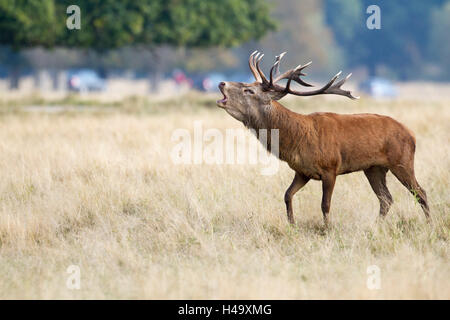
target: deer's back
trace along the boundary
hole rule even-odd
[[[398,163],[402,163],[407,158],[413,156],[415,147],[415,140],[412,132],[403,125],[390,117],[374,114],[354,114],[315,113],[304,116],[309,123],[311,132],[307,135],[306,146],[298,151],[302,152],[304,156],[297,157],[300,167],[309,172],[304,173],[314,178],[318,178],[322,170],[332,170],[339,174],[363,170],[375,165],[389,167]]]

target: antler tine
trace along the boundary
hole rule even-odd
[[[321,91],[325,91],[332,86],[332,85],[340,75],[342,72],[343,71],[339,71],[325,86],[318,90]]]
[[[280,73],[279,66],[280,68],[280,62],[283,57],[286,53],[286,51],[275,57],[275,62],[270,71],[270,86],[274,85],[273,84],[273,71],[275,68],[275,75],[279,75]]]
[[[280,68],[279,70],[280,65],[280,62],[281,60],[287,52],[285,52],[281,53],[282,54],[276,56],[276,62],[279,62],[276,67],[275,74],[276,75],[278,76],[280,73]]]
[[[260,62],[264,56],[264,54],[263,54],[257,59],[256,64],[256,68],[258,72],[261,77],[262,83],[266,85],[270,83],[269,82],[260,68],[259,63],[260,65]]]
[[[256,63],[256,61],[261,54],[261,52],[257,51],[256,50],[256,54],[253,58],[253,65],[257,64]]]
[[[302,66],[303,65],[300,65],[293,69],[291,69],[278,76],[274,81],[274,83],[276,83],[281,80],[284,79],[289,79],[292,75],[292,80],[303,86],[310,87],[314,86],[302,80],[299,76],[307,75],[301,71],[312,63],[311,61],[306,64]]]
[[[261,82],[261,78],[258,73],[255,66],[255,55],[258,56],[259,54],[260,53],[256,50],[250,55],[249,59],[248,64],[249,62],[249,67],[253,75],[254,76],[256,81]]]
[[[294,73],[291,73],[291,74],[288,79],[286,86],[283,92],[287,94],[288,93],[290,92],[290,88],[291,82],[293,78]]]
[[[351,99],[358,99],[361,97],[357,96],[353,96],[349,90],[345,90],[341,89],[341,86],[351,77],[352,73],[350,73],[343,79],[339,81],[328,89],[325,93],[329,94],[333,94],[342,95],[347,97]]]
[[[270,71],[270,86],[273,86],[273,71],[274,69],[278,69],[278,73],[279,71],[279,65],[280,61],[278,59],[278,62],[277,60],[271,68]]]
[[[302,70],[303,70],[307,67],[313,62],[311,61],[302,66],[297,70],[298,76],[294,80],[301,85],[308,87],[312,87],[313,85],[306,82],[301,79],[300,76],[306,76],[306,73],[303,73]]]
[[[301,69],[303,70],[304,69],[313,63],[311,62],[313,61],[310,61],[304,65],[303,66]],[[303,74],[301,75],[305,75],[307,74]]]
[[[287,52],[282,52],[281,54],[276,56],[276,61],[280,61],[284,56]]]

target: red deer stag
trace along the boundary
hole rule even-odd
[[[304,76],[303,71],[310,63],[295,68],[279,74],[279,65],[284,53],[278,56],[270,71],[269,81],[259,67],[263,56],[256,51],[249,57],[249,67],[256,81],[252,84],[236,82],[220,82],[219,87],[224,97],[216,103],[233,117],[257,132],[261,129],[279,129],[279,158],[287,163],[295,172],[295,176],[284,197],[289,223],[294,223],[292,204],[292,196],[311,179],[322,181],[322,201],[321,206],[325,223],[327,226],[333,189],[337,175],[363,170],[380,203],[380,216],[385,217],[393,201],[392,197],[386,185],[386,175],[389,169],[401,183],[416,197],[422,208],[427,219],[429,219],[429,209],[425,190],[417,182],[414,172],[415,139],[413,133],[403,125],[390,117],[374,114],[356,114],[314,113],[306,115],[296,113],[284,107],[276,101],[288,94],[299,96],[310,96],[324,94],[342,95],[352,99],[356,99],[350,92],[340,88],[350,76],[336,82],[340,72],[336,75],[322,88],[304,92],[291,89],[291,82],[294,81],[303,86],[312,87],[299,77]],[[278,83],[283,79],[288,81],[284,87]],[[266,145],[270,147],[270,140]]]

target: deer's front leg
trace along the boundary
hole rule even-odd
[[[328,226],[329,222],[329,215],[332,195],[335,183],[336,177],[337,176],[333,173],[327,173],[322,176],[322,184],[323,194],[321,207],[322,209],[324,220],[325,225]]]
[[[288,221],[292,224],[294,224],[294,219],[292,205],[292,198],[296,192],[302,188],[309,180],[310,179],[302,174],[296,173],[292,183],[286,191],[284,198],[284,199],[286,206]]]

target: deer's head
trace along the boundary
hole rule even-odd
[[[307,74],[301,72],[312,63],[310,62],[304,65],[300,65],[281,74],[279,71],[279,64],[285,52],[276,57],[275,63],[270,70],[270,76],[268,80],[260,68],[260,62],[264,55],[256,51],[250,55],[249,62],[250,69],[256,81],[252,83],[232,82],[220,82],[219,88],[223,95],[223,99],[217,101],[218,106],[225,109],[229,114],[238,120],[244,122],[249,116],[262,112],[265,108],[269,108],[272,100],[279,100],[287,94],[302,96],[309,96],[323,94],[333,94],[346,96],[352,99],[359,98],[352,96],[351,92],[340,88],[351,75],[350,73],[346,78],[335,83],[341,72],[335,75],[326,85],[319,89],[305,92],[296,91],[290,88],[291,82],[294,81],[303,86],[308,87],[312,87],[312,85],[304,81],[299,77]],[[287,80],[286,86],[279,86],[280,80]]]

